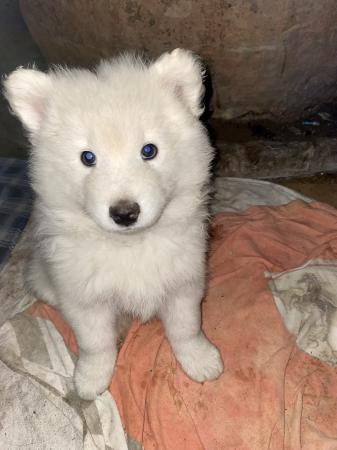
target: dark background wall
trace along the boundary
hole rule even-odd
[[[313,112],[320,113],[322,104],[335,100],[337,89],[337,0],[136,0],[0,0],[0,75],[6,74],[20,65],[36,64],[43,69],[46,62],[85,66],[91,66],[103,57],[110,57],[122,51],[131,49],[142,50],[154,56],[179,46],[191,49],[198,53],[209,67],[213,85],[211,124],[222,164],[218,164],[224,175],[274,177],[290,176],[295,166],[310,173],[325,171],[337,171],[337,130],[337,105],[333,105],[334,113],[327,116],[324,127],[322,117],[315,117],[313,123],[320,122],[320,126],[303,126],[302,117],[309,118]],[[18,121],[9,114],[6,102],[0,96],[0,155],[19,156],[24,157],[27,144]],[[282,142],[282,146],[262,142],[246,144],[257,140]],[[329,141],[315,142],[320,137],[329,137]],[[324,162],[323,149],[326,149],[328,163]],[[274,162],[273,170],[267,168]]]
[[[19,66],[23,66],[34,63],[43,69],[45,66],[44,60],[37,46],[33,41],[20,12],[18,0],[0,0],[0,74],[1,78]],[[2,95],[0,97],[0,156],[15,156],[24,157],[27,146],[27,142],[25,138],[20,124],[8,111],[8,105]]]
[[[332,100],[337,94],[337,0],[331,0],[75,0],[20,0],[23,15],[34,38],[46,58],[53,62],[90,65],[102,57],[108,57],[124,50],[133,49],[145,50],[154,56],[177,47],[185,47],[198,53],[209,66],[212,76],[214,91],[212,106],[215,116],[224,119],[243,119],[250,116],[263,117],[284,122],[296,119],[321,103]]]

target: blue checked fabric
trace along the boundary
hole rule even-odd
[[[27,161],[11,158],[4,158],[0,157],[0,272],[11,253],[27,223],[30,215],[33,195],[28,183],[27,172]]]

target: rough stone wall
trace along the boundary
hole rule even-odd
[[[227,118],[241,117],[250,113],[282,120],[289,120],[302,115],[305,110],[335,97],[337,74],[337,0],[127,0],[123,1],[111,0],[21,0],[21,8],[30,31],[46,57],[52,62],[90,65],[102,57],[107,57],[126,49],[145,50],[155,55],[178,46],[189,48],[199,53],[209,66],[213,79],[214,94],[213,107],[216,116]]]

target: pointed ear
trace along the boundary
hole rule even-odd
[[[194,116],[198,117],[202,114],[203,110],[201,103],[204,93],[203,79],[205,71],[198,57],[189,51],[178,48],[169,53],[165,53],[150,66],[150,69],[159,76],[163,84],[172,88],[173,92],[192,113]]]
[[[48,97],[51,91],[52,82],[50,76],[37,70],[19,68],[10,74],[3,82],[4,88],[4,94],[7,99],[14,114],[18,116],[27,130],[33,135],[38,131],[45,114]]]

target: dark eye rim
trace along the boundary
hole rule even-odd
[[[157,156],[158,152],[158,148],[155,144],[151,143],[146,143],[148,144],[144,144],[141,150],[141,156],[143,160],[151,160],[155,158]],[[151,146],[153,148],[154,152],[153,154],[149,155],[147,155],[143,154],[143,149],[148,146]]]
[[[84,150],[81,154],[81,162],[86,166],[91,167],[89,166],[94,166],[96,163],[96,156],[92,151],[88,150]],[[85,154],[86,154],[89,153],[93,155],[93,157],[92,161],[87,161],[85,158]]]

